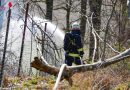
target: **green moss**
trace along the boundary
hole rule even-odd
[[[32,85],[30,83],[25,81],[24,83],[23,81],[23,87],[28,87]]]
[[[19,83],[20,79],[17,77],[16,77],[10,81],[14,84],[15,84]]]
[[[28,81],[30,84],[37,85],[38,84],[38,80],[34,78]]]
[[[120,84],[113,90],[127,90],[128,86],[128,84],[126,83],[122,83],[124,84]]]

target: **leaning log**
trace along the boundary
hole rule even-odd
[[[91,64],[87,64],[75,66],[66,66],[66,69],[64,70],[63,77],[65,76],[65,78],[68,77],[70,77],[74,74],[78,72],[82,72],[95,70],[97,69],[104,68],[112,64],[114,64],[123,60],[130,57],[130,49],[127,49],[127,50],[113,57],[102,61],[100,59],[98,62]],[[44,64],[43,62],[42,64],[42,60],[38,59],[38,57],[35,57],[33,63],[32,61],[31,66],[37,69],[38,70],[48,73],[52,75],[57,75],[59,72],[59,68]]]
[[[46,64],[42,62],[42,60],[37,57],[35,57],[33,62],[31,63],[31,67],[33,67],[37,69],[38,70],[45,72],[49,74],[57,76],[56,75],[58,74],[59,70],[59,68],[48,65],[46,65]]]

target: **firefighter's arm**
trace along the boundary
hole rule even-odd
[[[67,51],[69,47],[68,48],[69,38],[69,33],[66,33],[64,39],[64,49],[67,53]]]
[[[81,38],[81,37],[77,39],[79,39],[77,43],[78,45],[78,51],[82,59],[84,53],[83,46],[81,40]]]
[[[82,59],[84,53],[83,48],[79,48],[78,51]]]

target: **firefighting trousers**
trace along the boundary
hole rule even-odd
[[[69,65],[67,66],[72,66],[72,63],[75,63],[77,65],[81,65],[81,62],[80,57],[76,57],[70,56],[67,54],[65,54],[65,64]]]

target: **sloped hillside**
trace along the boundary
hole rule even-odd
[[[97,70],[91,71],[87,71],[84,73],[78,73],[74,75],[73,76],[73,85],[71,86],[59,87],[62,89],[60,90],[64,90],[64,88],[66,88],[65,90],[129,90],[130,86],[130,64],[125,62],[121,62],[121,63],[116,64],[108,67],[104,69]],[[61,83],[64,84],[64,81]]]
[[[61,81],[58,87],[58,90],[129,90],[130,86],[130,69],[129,58],[127,61],[116,63],[118,64],[115,64],[103,69],[100,69],[92,71],[87,71],[83,73],[77,73],[72,76],[73,83],[72,87],[71,85],[69,85],[68,81],[64,80]],[[56,79],[56,77],[48,75],[46,76],[42,76],[44,77],[38,76],[39,77],[34,76],[30,77],[29,76],[17,77],[9,77],[5,76],[4,79],[4,89],[2,90],[8,90],[10,88],[14,90],[26,90],[24,89],[31,90],[52,90],[54,86]]]

